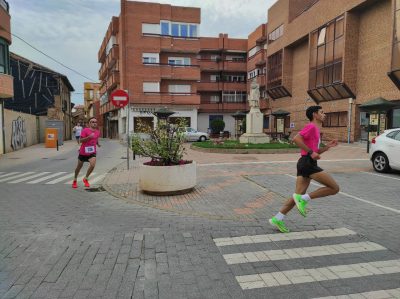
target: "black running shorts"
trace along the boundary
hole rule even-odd
[[[89,161],[91,158],[96,157],[96,154],[92,154],[87,156],[83,155],[79,155],[78,158],[81,162],[89,162]]]
[[[317,165],[317,160],[312,159],[310,155],[305,155],[307,156],[303,156],[298,160],[297,167],[297,176],[310,177],[310,175],[323,171],[324,170]]]

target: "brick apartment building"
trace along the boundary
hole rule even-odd
[[[85,120],[87,120],[92,117],[96,117],[98,120],[98,127],[103,137],[103,118],[100,114],[100,89],[101,85],[100,83],[88,82],[84,82],[84,114]]]
[[[10,65],[9,50],[9,46],[11,43],[11,36],[9,6],[6,0],[0,0],[0,154],[4,154],[5,150],[4,121],[4,99],[10,98],[14,96],[13,85],[13,77],[11,76]]]
[[[268,133],[296,133],[306,122],[305,109],[317,101],[328,115],[324,124],[324,138],[337,138],[341,141],[367,139],[367,122],[377,125],[377,114],[360,110],[360,105],[380,97],[399,104],[400,94],[400,65],[397,34],[398,23],[395,16],[400,15],[398,0],[279,0],[267,11],[268,23],[259,25],[249,36],[247,40],[233,39],[223,34],[216,38],[200,37],[200,9],[122,0],[120,17],[113,17],[99,52],[99,60],[102,64],[99,74],[101,81],[101,111],[107,136],[114,137],[125,132],[126,123],[125,110],[116,111],[108,102],[108,93],[117,88],[129,90],[133,112],[133,130],[139,120],[155,125],[156,120],[150,112],[162,107],[167,107],[176,112],[174,117],[186,117],[192,127],[206,131],[212,118],[224,118],[226,129],[233,133],[233,119],[230,115],[235,111],[247,109],[246,84],[249,91],[250,80],[256,80],[260,87],[261,100],[260,107],[264,114],[264,130]],[[400,127],[400,109],[394,107],[381,117],[381,128]]]
[[[372,124],[377,124],[377,114],[373,113],[368,114],[360,110],[359,105],[380,97],[398,104],[400,98],[399,85],[399,48],[396,33],[400,20],[396,20],[395,16],[399,17],[399,1],[385,0],[374,1],[348,0],[295,0],[278,0],[268,11],[267,38],[267,76],[266,89],[269,99],[268,108],[264,114],[273,118],[269,131],[287,130],[295,134],[306,122],[304,114],[305,108],[315,102],[319,103],[327,114],[323,130],[325,138],[337,138],[342,141],[346,141],[348,137],[352,141],[367,138],[367,126],[369,117]],[[381,128],[400,127],[400,109],[395,107],[381,117]],[[274,113],[278,111],[291,113],[282,117],[283,121],[277,122]]]

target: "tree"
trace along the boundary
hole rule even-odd
[[[223,120],[219,119],[215,119],[211,121],[210,125],[212,133],[217,134],[224,130],[225,126],[225,122]]]

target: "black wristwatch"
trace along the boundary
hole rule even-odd
[[[307,153],[309,153],[307,154],[311,156],[314,151],[313,150],[309,150]]]

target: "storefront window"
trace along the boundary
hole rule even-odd
[[[395,128],[400,128],[400,109],[394,109],[393,112],[393,116],[392,127]]]

